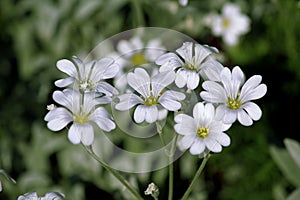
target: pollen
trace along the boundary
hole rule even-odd
[[[188,70],[195,71],[197,70],[197,67],[193,65],[189,64],[185,64],[184,67],[184,68]]]
[[[157,104],[158,102],[158,100],[155,96],[151,95],[147,97],[144,101],[146,106],[152,106]]]
[[[236,110],[240,108],[241,107],[241,103],[238,99],[238,98],[234,99],[229,99],[227,103],[228,107],[233,110]]]
[[[209,129],[204,127],[201,127],[197,129],[197,136],[203,139],[203,138],[207,137],[209,133]]]
[[[83,116],[75,115],[73,117],[74,122],[81,124],[83,124],[87,122],[88,121],[88,117],[87,116]]]
[[[145,54],[139,53],[134,54],[131,58],[131,62],[133,66],[141,65],[146,63],[147,61],[144,55]]]
[[[228,28],[230,25],[230,20],[227,18],[223,18],[222,21],[222,25],[223,27]]]

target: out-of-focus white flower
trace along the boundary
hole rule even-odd
[[[188,0],[178,0],[179,4],[182,6],[187,6],[188,2]]]
[[[162,44],[161,45],[161,40],[157,38],[149,40],[148,42],[144,42],[139,36],[135,36],[128,40],[121,40],[117,45],[117,52],[111,54],[110,56],[115,59],[116,63],[120,66],[120,70],[115,79],[115,85],[118,89],[123,90],[126,85],[126,76],[123,75],[128,72],[133,67],[154,63],[155,60],[166,51]]]
[[[186,85],[188,89],[193,90],[198,87],[200,80],[200,74],[211,80],[219,79],[217,74],[223,69],[223,66],[215,60],[213,58],[209,57],[212,53],[211,49],[205,46],[198,44],[194,44],[191,42],[185,42],[180,48],[175,51],[180,55],[170,52],[162,55],[156,60],[156,64],[161,65],[160,70],[161,72],[168,71],[176,70],[176,76],[175,83],[180,89]]]
[[[151,123],[156,122],[159,118],[159,109],[170,111],[176,111],[181,108],[181,104],[179,101],[184,99],[186,97],[183,93],[171,90],[163,90],[174,81],[175,77],[175,73],[172,71],[159,73],[150,78],[148,74],[145,69],[140,68],[136,68],[133,72],[128,73],[127,77],[128,83],[133,89],[141,95],[141,97],[133,93],[127,93],[119,96],[120,102],[116,105],[116,109],[123,111],[127,110],[137,105],[134,114],[134,118],[135,122],[140,123],[144,121]]]
[[[193,155],[197,155],[201,154],[207,150],[214,152],[221,152],[223,146],[230,146],[230,138],[224,133],[231,125],[226,125],[220,120],[218,120],[216,114],[214,106],[210,103],[205,104],[200,102],[194,106],[193,111],[193,117],[185,114],[179,114],[175,116],[175,124],[174,128],[177,133],[184,137],[178,142],[179,147],[184,150],[189,148],[190,153]]]
[[[67,89],[63,91],[55,91],[53,94],[53,98],[56,102],[65,107],[58,107],[48,112],[45,117],[44,120],[48,122],[47,125],[50,130],[54,131],[58,131],[66,127],[69,123],[73,122],[68,132],[68,137],[70,141],[74,144],[78,144],[81,142],[85,145],[91,145],[94,140],[94,132],[93,128],[92,123],[95,123],[100,128],[105,131],[110,131],[115,128],[115,124],[107,111],[102,107],[95,107],[100,104],[107,103],[107,97],[102,97],[98,98],[98,97],[91,93],[81,93],[75,90]]]
[[[56,108],[57,107],[53,104],[49,104],[51,105],[47,105],[47,110],[51,111],[52,110]]]
[[[0,180],[0,193],[2,190],[2,184]]]
[[[73,62],[69,60],[65,59],[59,60],[56,65],[59,70],[65,73],[71,77],[61,79],[54,82],[57,87],[65,87],[73,84],[77,87],[82,91],[87,92],[94,91],[103,93],[106,95],[111,96],[118,93],[116,89],[109,84],[101,80],[113,78],[117,74],[119,70],[119,66],[116,64],[112,58],[103,58],[98,61],[91,61],[85,64],[77,57],[73,56],[72,58]]]
[[[264,84],[260,84],[262,79],[261,75],[255,75],[251,77],[245,82],[245,78],[244,74],[238,66],[233,68],[232,73],[230,71],[226,66],[220,74],[221,82],[205,81],[202,86],[206,91],[199,92],[202,99],[208,102],[215,103],[219,104],[216,110],[221,118],[223,118],[223,122],[227,124],[231,124],[238,120],[241,124],[245,126],[249,126],[253,124],[253,120],[257,121],[261,118],[262,112],[258,105],[250,101],[258,99],[262,97],[266,94],[267,90],[267,86]]]
[[[240,35],[244,34],[248,32],[250,28],[250,18],[247,16],[241,13],[240,9],[237,5],[230,3],[226,3],[222,9],[222,13],[221,15],[215,14],[210,14],[205,18],[204,23],[209,26],[212,30],[212,33],[216,36],[222,36],[223,39],[226,44],[230,45],[234,45],[238,43],[238,38],[239,40]]]
[[[61,193],[55,192],[51,192],[47,193],[44,197],[38,197],[38,196],[36,192],[29,192],[31,193],[27,193],[19,196],[17,200],[62,200],[64,197],[65,196]]]

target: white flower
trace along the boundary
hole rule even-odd
[[[64,197],[64,195],[60,193],[55,192],[51,192],[47,193],[44,197],[38,197],[37,193],[35,192],[32,192],[24,194],[20,196],[19,196],[17,200],[62,200]]]
[[[205,104],[200,102],[194,106],[193,111],[193,117],[185,114],[179,114],[175,116],[175,124],[174,128],[177,133],[184,137],[178,142],[179,147],[184,150],[189,148],[189,150],[192,155],[196,155],[201,154],[208,150],[214,152],[221,152],[223,146],[230,146],[230,140],[229,136],[224,133],[230,126],[223,123],[219,120],[217,118],[214,106],[210,103]]]
[[[56,65],[59,70],[65,73],[71,77],[58,80],[54,83],[58,87],[65,87],[73,84],[77,87],[82,91],[86,92],[95,91],[103,93],[106,95],[111,96],[118,93],[116,89],[107,83],[102,81],[103,80],[112,78],[118,73],[119,69],[118,65],[114,61],[112,58],[103,58],[98,61],[91,61],[85,64],[77,57],[73,56],[72,58],[74,62],[72,62],[66,59],[59,60]]]
[[[188,2],[188,0],[178,0],[179,4],[182,6],[187,6]]]
[[[92,145],[94,138],[94,132],[92,124],[95,123],[100,128],[105,131],[110,131],[115,128],[115,125],[108,113],[103,107],[95,107],[100,104],[107,103],[107,99],[104,97],[99,98],[95,97],[92,93],[85,93],[81,94],[80,92],[69,89],[65,89],[63,92],[59,91],[55,91],[53,94],[53,98],[56,102],[65,107],[58,107],[48,112],[45,117],[44,120],[48,122],[47,125],[50,130],[54,131],[58,131],[66,127],[69,123],[73,122],[73,123],[68,131],[68,137],[70,141],[74,144],[78,144],[81,142],[85,145]]]
[[[222,14],[220,15],[216,15],[218,14],[211,15],[210,24],[212,31],[215,36],[222,36],[225,43],[229,45],[233,45],[237,44],[239,36],[248,32],[249,31],[250,19],[245,15],[241,13],[240,9],[237,5],[230,3],[226,3],[222,9]]]
[[[159,190],[157,186],[156,186],[153,182],[149,184],[145,192],[144,191],[145,195],[153,195],[158,196],[159,192]]]
[[[123,75],[128,72],[130,68],[150,63],[154,63],[157,58],[165,52],[165,47],[162,46],[160,39],[154,38],[156,39],[151,39],[147,42],[142,41],[142,40],[139,36],[135,36],[128,40],[121,40],[117,45],[117,52],[110,55],[117,62],[120,67],[119,73],[117,75],[115,79],[115,85],[117,88],[122,90],[126,84],[126,76]]]
[[[39,200],[39,198],[36,192],[30,192],[32,193],[27,193],[20,196],[19,196],[17,200]]]
[[[156,60],[156,64],[161,65],[160,70],[162,72],[166,71],[177,70],[176,75],[175,84],[180,88],[184,87],[186,84],[188,89],[193,90],[198,87],[200,79],[200,74],[205,74],[206,77],[210,79],[214,79],[216,78],[215,74],[218,74],[218,71],[220,71],[219,67],[223,68],[221,64],[208,56],[212,53],[211,48],[203,46],[199,44],[194,44],[190,42],[185,42],[180,48],[175,51],[179,54],[179,56],[174,53],[167,53],[161,56]],[[210,67],[214,65],[216,67]]]
[[[223,116],[223,122],[227,124],[231,124],[238,120],[242,125],[249,126],[253,124],[253,120],[258,120],[262,117],[262,112],[258,105],[250,101],[255,100],[261,98],[266,94],[267,88],[266,84],[260,84],[262,79],[261,75],[255,75],[251,77],[245,82],[245,77],[243,73],[240,68],[237,66],[233,68],[232,73],[230,71],[226,66],[223,70],[220,75],[221,79],[221,83],[217,83],[212,81],[205,81],[202,86],[207,91],[202,91],[200,94],[201,98],[209,102],[214,103],[218,103],[217,112],[220,112],[220,116]]]
[[[159,110],[162,105],[162,110],[173,111],[178,111],[181,107],[181,103],[177,101],[183,100],[186,97],[183,93],[172,90],[168,90],[164,91],[164,89],[174,81],[175,77],[175,73],[172,71],[159,73],[150,78],[148,74],[145,69],[140,68],[136,68],[133,72],[128,73],[127,77],[128,83],[133,89],[141,95],[141,97],[133,93],[127,93],[119,96],[120,102],[116,105],[116,109],[123,111],[127,110],[137,105],[134,114],[134,118],[135,122],[140,123],[144,121],[151,123],[156,122],[159,118]]]

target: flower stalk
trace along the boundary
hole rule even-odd
[[[133,196],[138,200],[143,200],[143,199],[140,195],[136,190],[136,189],[131,186],[129,182],[125,180],[123,176],[115,170],[111,168],[102,161],[94,152],[92,148],[92,146],[87,146],[83,145],[85,149],[98,163],[110,173],[116,178],[118,179],[121,184],[127,188],[132,195]]]
[[[187,199],[189,195],[192,190],[195,183],[198,178],[203,170],[207,162],[211,155],[209,154],[207,154],[203,159],[201,164],[196,173],[192,181],[186,191],[181,199],[182,200],[187,200]]]

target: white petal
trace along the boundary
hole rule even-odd
[[[88,124],[90,123],[86,123],[81,125],[80,125],[82,130],[81,133],[81,140],[84,145],[88,146],[92,144],[94,140],[94,131],[92,125]]]
[[[148,106],[146,110],[145,121],[149,123],[153,123],[153,122],[157,121],[158,117],[158,110],[156,106]]]
[[[262,112],[258,105],[252,102],[248,102],[244,104],[243,107],[247,112],[252,119],[257,121],[258,120],[261,118],[262,114]]]
[[[118,90],[108,83],[106,82],[100,82],[98,83],[96,88],[97,92],[103,93],[108,96],[110,96],[118,94]]]
[[[65,87],[70,85],[75,82],[73,81],[76,80],[72,77],[67,77],[69,78],[60,79],[54,82],[55,86],[60,87]]]
[[[237,112],[239,111],[228,109],[226,109],[225,114],[223,120],[224,123],[227,124],[231,124],[235,122],[237,118]]]
[[[227,97],[226,93],[224,89],[220,84],[213,81],[205,81],[202,85],[203,89],[204,89],[208,91],[204,91],[200,92],[200,95],[203,100],[214,103],[222,103],[227,102]]]
[[[168,113],[168,110],[164,109],[160,110],[158,112],[158,120],[162,120],[166,118]]]
[[[190,72],[188,73],[187,82],[187,88],[191,90],[193,90],[198,87],[200,79],[199,74],[195,72]]]
[[[196,131],[196,126],[194,122],[192,121],[187,121],[189,122],[184,124],[182,123],[176,124],[174,125],[174,129],[178,134],[183,135],[195,135]]]
[[[138,104],[144,103],[143,102],[143,100],[138,96],[132,93],[127,93],[129,94],[124,94],[117,97],[120,99],[120,102],[115,105],[115,108],[118,110],[123,111],[128,110],[134,106]]]
[[[226,134],[222,132],[223,133],[217,134],[217,136],[215,138],[219,144],[221,144],[223,146],[229,146],[231,141],[229,136]]]
[[[186,70],[182,69],[179,69],[176,74],[175,84],[180,88],[184,87],[186,85],[188,78],[188,74],[187,76]]]
[[[165,92],[164,92],[162,96],[159,98],[158,102],[166,109],[170,111],[176,111],[180,109],[181,107],[181,103],[177,101],[183,100],[185,97],[185,95],[183,93],[170,90],[169,90]]]
[[[180,59],[176,54],[172,53],[167,53],[161,56],[156,60],[156,64],[159,65],[161,65],[160,71],[166,71],[166,69],[170,70],[174,70],[179,67],[183,65],[182,61]]]
[[[142,105],[141,105],[137,106],[137,107],[134,112],[134,119],[136,123],[140,123],[144,121],[146,116],[146,114],[147,110],[146,112],[147,107]]]
[[[62,60],[57,61],[56,65],[59,70],[67,74],[72,77],[76,78],[77,76],[77,71],[75,65],[70,61],[66,59],[62,59]]]
[[[210,151],[214,152],[218,153],[216,152],[221,152],[222,148],[222,147],[216,140],[212,139],[209,137],[208,137],[204,139],[204,142],[206,146]]]
[[[175,73],[174,71],[171,71],[167,72],[162,72],[155,75],[151,78],[151,83],[153,95],[157,97],[163,89],[172,83],[175,79]]]
[[[215,60],[211,58],[208,58],[202,65],[202,70],[200,72],[201,76],[205,79],[207,79],[213,81],[220,81],[220,74],[223,68],[224,68],[222,64]]]
[[[183,59],[189,63],[193,63],[190,61],[192,61],[193,53],[193,43],[191,42],[184,42],[182,46],[178,49],[176,51]]]
[[[108,132],[116,128],[116,126],[112,119],[111,118],[108,112],[102,107],[98,107],[92,114],[90,117],[90,120],[95,122],[98,126],[101,129],[107,132]]]
[[[195,136],[193,134],[192,136],[188,135],[189,136],[184,136],[179,142],[178,140],[178,144],[181,150],[185,150],[189,148],[190,148],[190,147],[194,141],[195,140]]]
[[[245,126],[249,126],[253,124],[253,122],[251,118],[245,111],[241,109],[242,110],[239,110],[237,117],[239,122],[243,125]]]
[[[140,68],[136,68],[133,74],[131,71],[127,76],[128,84],[135,90],[145,97],[151,96],[150,95],[150,78],[148,74],[145,69]]]
[[[195,121],[194,120],[191,116],[184,114],[178,114],[174,117],[174,121],[177,123],[181,123],[185,124],[191,122]]]
[[[72,124],[68,132],[68,139],[74,144],[79,144],[81,140],[81,133],[79,125],[77,123],[73,123],[73,126]]]
[[[55,101],[61,105],[66,107],[70,110],[72,110],[72,104],[73,106],[72,99],[70,96],[65,93],[61,91],[54,91],[52,96],[53,96],[54,101]]]
[[[203,140],[198,138],[197,138],[191,146],[190,149],[190,153],[193,155],[201,154],[205,149],[205,145]]]
[[[194,57],[195,63],[196,65],[200,65],[207,56],[211,54],[211,51],[210,51],[206,48],[199,44],[195,44],[195,49],[194,47],[195,53]]]
[[[98,82],[101,79],[106,79],[113,78],[119,71],[119,65],[113,62],[115,61],[111,58],[103,58],[96,62],[95,68],[96,72],[94,73],[96,77],[93,78],[93,79],[97,78]]]
[[[258,99],[262,97],[266,94],[267,90],[267,86],[264,84],[260,84],[260,85],[253,89],[249,89],[248,87],[247,92],[245,88],[245,90],[243,90],[244,86],[242,89],[242,92],[240,98],[241,102],[245,102]]]
[[[245,79],[244,73],[242,71],[239,66],[235,66],[232,70],[232,80],[234,80],[238,82],[239,84],[240,82],[240,85],[244,83]]]
[[[220,104],[216,109],[215,115],[215,119],[217,120],[221,120],[222,122],[222,118],[223,119],[226,112],[227,107],[223,104]]]
[[[201,102],[200,102],[196,104],[195,105],[193,109],[193,116],[195,120],[197,123],[198,124],[202,121],[205,115],[205,113],[204,104]]]
[[[47,123],[47,127],[51,130],[54,131],[58,131],[62,129],[68,125],[73,119],[71,115],[67,110],[65,113],[61,113],[60,115],[56,115],[56,118],[52,119]],[[56,108],[55,110],[57,110]]]

